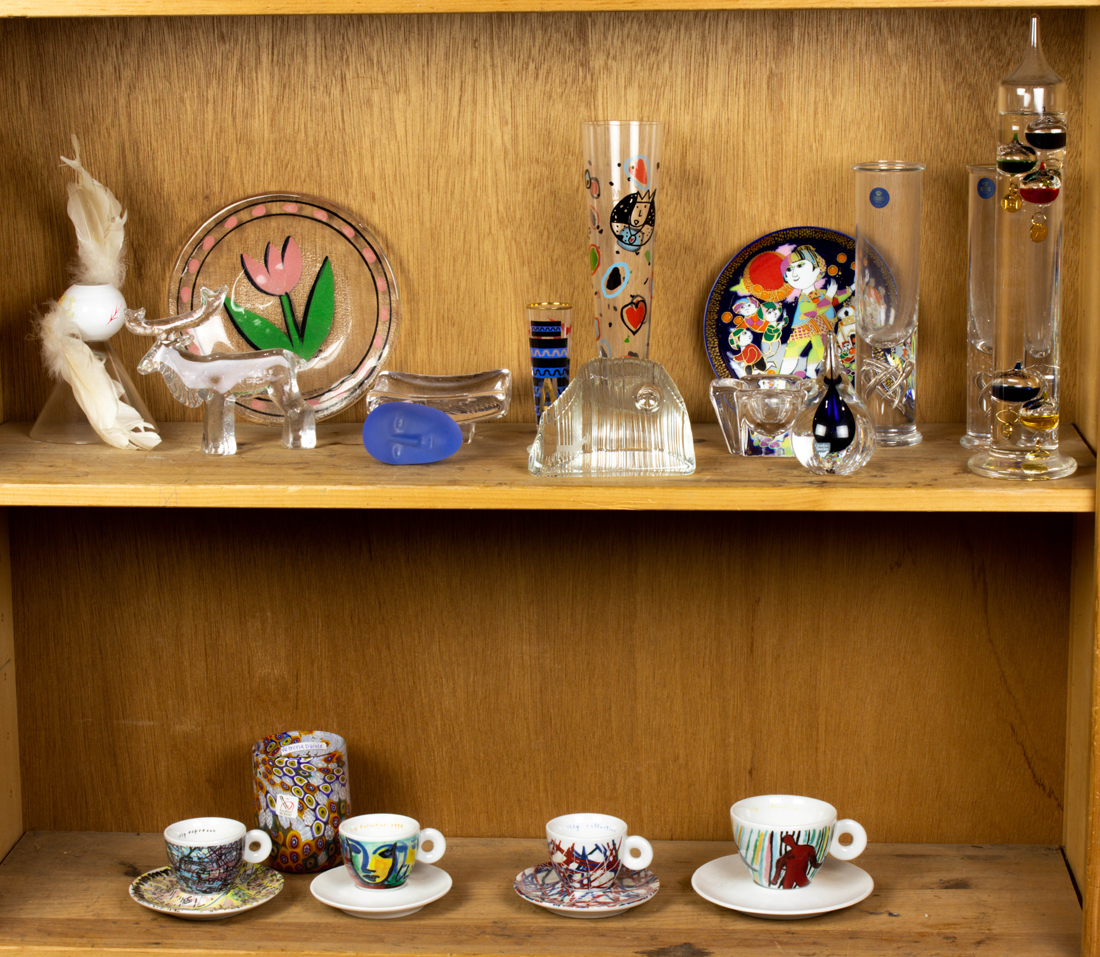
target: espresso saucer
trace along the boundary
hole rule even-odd
[[[737,853],[710,862],[697,869],[692,876],[692,887],[700,896],[714,904],[754,916],[773,919],[803,919],[852,906],[869,896],[874,888],[873,880],[865,871],[851,863],[828,857],[810,884],[805,887],[786,890],[762,888],[753,881],[749,871]]]
[[[334,868],[316,876],[309,886],[313,896],[323,903],[336,908],[353,917],[383,919],[404,917],[416,913],[424,906],[444,896],[452,886],[450,874],[438,867],[418,862],[414,866],[407,881],[399,887],[363,889],[355,883],[345,866]]]
[[[277,896],[284,884],[283,875],[261,864],[245,864],[237,882],[225,892],[214,894],[195,894],[181,887],[170,867],[165,866],[142,875],[132,882],[129,889],[130,895],[136,902],[155,911],[190,920],[212,920],[225,918],[254,908]]]
[[[551,863],[546,862],[525,870],[515,877],[514,888],[519,895],[532,903],[565,916],[579,918],[599,918],[612,916],[644,903],[656,894],[660,886],[658,878],[649,869],[633,870],[622,868],[611,886],[595,889],[568,889],[563,886]]]

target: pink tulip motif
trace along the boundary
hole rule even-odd
[[[331,329],[335,308],[335,285],[331,261],[325,257],[306,299],[303,320],[298,322],[290,294],[302,278],[303,262],[300,247],[293,237],[287,236],[280,250],[272,243],[267,243],[263,264],[243,251],[240,260],[246,277],[257,290],[280,300],[285,326],[285,331],[267,319],[241,306],[230,297],[225,300],[225,307],[235,328],[251,347],[258,350],[277,348],[286,349],[307,360],[316,355]]]
[[[242,253],[241,258],[245,272],[252,284],[259,290],[273,296],[281,296],[289,293],[297,284],[301,276],[303,266],[300,248],[293,237],[287,237],[281,251],[276,250],[273,243],[268,243],[262,265],[246,253]]]

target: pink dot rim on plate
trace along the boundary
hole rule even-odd
[[[187,268],[189,273],[193,274],[197,273],[200,264],[198,259],[193,258],[189,260]]]
[[[328,219],[328,214],[326,211],[317,209],[319,210],[314,210],[312,215],[317,219],[326,223]]]
[[[376,277],[376,283],[377,289],[381,292],[385,292],[388,287],[386,279],[383,277]]]
[[[253,208],[251,212],[253,217],[261,217],[265,215],[267,211],[263,205],[260,205]]]
[[[377,261],[377,257],[372,248],[368,246],[362,250],[362,255],[365,261],[369,263],[374,263]]]
[[[341,231],[346,238],[351,239],[355,236],[355,232],[350,226],[345,224],[346,225],[341,226]]]
[[[180,300],[185,303],[190,303],[192,294],[191,288],[187,287],[181,287],[179,294]]]
[[[287,203],[282,206],[284,212],[291,213],[296,213],[299,208],[298,204],[294,203]]]
[[[238,218],[235,215],[230,217],[225,221],[223,225],[226,230],[231,230],[237,226],[239,222]]]
[[[215,243],[215,238],[211,235],[207,235],[203,240],[202,244],[204,250],[208,251],[214,247]]]

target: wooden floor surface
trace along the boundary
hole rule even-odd
[[[319,903],[309,892],[310,876],[289,876],[278,898],[247,913],[216,922],[187,922],[140,908],[126,892],[134,876],[165,864],[161,835],[75,832],[28,832],[0,869],[0,952],[78,954],[105,948],[115,953],[255,953],[431,955],[613,955],[617,957],[704,957],[708,955],[923,955],[1017,954],[1029,957],[1067,957],[1078,952],[1081,913],[1059,849],[1045,846],[871,845],[857,862],[874,878],[876,888],[869,898],[849,909],[801,921],[774,921],[746,916],[705,901],[690,888],[693,871],[711,860],[736,852],[732,842],[656,842],[653,869],[662,885],[652,900],[619,916],[600,920],[573,920],[539,909],[518,897],[511,886],[518,872],[545,859],[545,843],[537,839],[452,839],[439,865],[454,878],[451,892],[411,917],[378,921],[355,919]]]

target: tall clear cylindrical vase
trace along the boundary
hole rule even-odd
[[[855,298],[857,341],[856,364],[856,389],[875,421],[877,445],[886,446],[912,446],[922,441],[916,422],[916,355],[920,267],[921,181],[924,165],[898,161],[877,161],[854,165],[856,241],[855,262]]]
[[[991,434],[991,415],[983,394],[989,383],[992,372],[994,328],[995,250],[997,198],[996,182],[997,170],[994,165],[973,165],[967,167],[969,176],[968,207],[967,359],[966,378],[967,415],[965,432],[959,443],[968,448],[981,448],[989,445]]]

